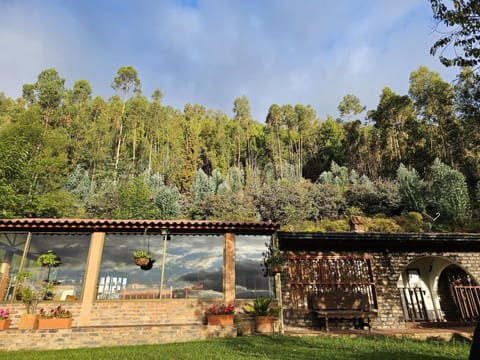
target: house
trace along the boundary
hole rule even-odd
[[[261,296],[274,296],[283,309],[275,330],[290,326],[321,329],[336,326],[367,326],[374,329],[401,329],[417,323],[467,323],[479,318],[480,234],[390,233],[349,232],[335,233],[303,232],[281,232],[277,224],[268,222],[167,220],[32,219],[0,219],[0,307],[8,307],[12,315],[12,330],[0,331],[0,348],[9,350],[145,344],[203,339],[215,336],[236,336],[238,332],[251,333],[252,320],[241,310],[244,305]],[[73,328],[61,330],[17,330],[25,306],[16,298],[17,277],[20,272],[30,272],[37,283],[47,281],[55,285],[38,306],[48,308],[60,305],[73,313]],[[212,327],[206,325],[205,309],[218,303],[235,304],[237,311],[236,327]],[[286,258],[287,266],[273,276],[264,276],[264,252],[272,241]],[[58,267],[43,267],[37,263],[38,256],[53,250],[62,262]],[[153,255],[148,267],[135,265],[133,252],[143,250]],[[352,225],[362,225],[358,219]]]
[[[323,311],[315,311],[313,297],[324,294],[335,294],[337,308],[341,306],[342,298],[354,294],[368,299],[368,307],[372,312],[370,327],[380,329],[402,329],[416,322],[426,323],[471,322],[480,316],[480,234],[452,233],[361,233],[345,232],[337,233],[277,232],[279,250],[288,256],[288,270],[282,273],[282,296],[285,325],[312,327],[324,327],[324,316],[317,316]]]

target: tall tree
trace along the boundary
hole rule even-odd
[[[366,107],[361,105],[360,99],[356,96],[352,94],[346,94],[342,99],[342,100],[337,107],[339,111],[340,117],[346,121],[350,121],[355,120],[354,118],[359,115],[364,111],[365,111]]]
[[[379,149],[381,156],[381,175],[386,176],[392,176],[401,162],[405,161],[407,152],[406,141],[407,139],[405,129],[406,124],[414,118],[413,105],[409,97],[397,95],[390,88],[384,88],[381,95],[379,104],[376,110],[369,111],[368,118],[373,121],[376,129],[378,129],[380,145]]]
[[[122,145],[123,137],[123,131],[124,121],[123,117],[125,110],[126,103],[130,94],[131,89],[135,93],[140,93],[141,89],[141,83],[138,77],[136,69],[131,66],[125,66],[117,69],[117,76],[113,80],[111,86],[113,89],[123,94],[123,104],[119,120],[119,132],[117,141],[117,145],[115,157],[115,174],[114,178],[116,179],[116,173],[117,173],[120,156],[120,150]]]
[[[455,115],[455,94],[453,86],[443,80],[437,72],[433,72],[424,66],[420,66],[418,70],[411,73],[410,80],[409,94],[414,102],[416,111],[427,132],[424,136],[428,139],[429,152],[432,158],[439,158],[451,166],[455,166],[455,160],[460,158],[460,154],[456,153],[459,148],[458,144],[462,142],[462,138],[461,131],[458,120]]]
[[[250,135],[250,128],[253,121],[250,110],[249,100],[246,96],[242,96],[235,99],[233,108],[235,127],[234,126],[235,135],[234,133],[236,152],[236,166],[238,167],[242,166],[242,158],[245,163],[244,165],[250,165],[252,162]],[[243,155],[242,152],[246,152]]]
[[[38,75],[37,82],[33,84],[25,84],[23,87],[23,98],[31,105],[37,104],[42,109],[45,130],[50,124],[54,123],[55,118],[54,116],[54,112],[61,104],[64,98],[65,92],[64,83],[65,85],[65,79],[61,78],[55,69],[51,68],[51,69],[44,70]]]
[[[437,26],[437,30],[441,35],[440,39],[436,41],[430,49],[430,53],[434,55],[441,49],[440,60],[445,66],[477,66],[480,60],[480,2],[477,0],[454,0],[450,1],[448,6],[444,0],[430,0],[433,12],[433,17],[438,21]],[[451,55],[445,55],[445,52],[450,46],[453,50]],[[446,30],[441,26],[442,25],[446,26]]]
[[[459,75],[455,86],[456,94],[456,108],[463,127],[463,141],[459,144],[459,148],[463,148],[462,171],[466,177],[471,189],[475,187],[476,183],[480,180],[480,92],[480,76],[474,72],[472,68],[465,68]]]

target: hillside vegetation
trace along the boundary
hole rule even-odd
[[[149,98],[141,93],[141,82],[134,67],[126,66],[119,69],[112,83],[112,98],[92,97],[93,90],[87,80],[75,81],[72,89],[65,87],[65,81],[54,68],[42,71],[34,83],[24,85],[22,98],[12,99],[0,93],[0,216],[4,218],[23,217],[72,217],[99,218],[269,220],[280,223],[285,230],[347,231],[349,215],[363,215],[369,231],[479,231],[478,214],[480,191],[480,85],[477,74],[466,67],[453,86],[423,66],[411,73],[409,94],[396,94],[387,87],[381,92],[376,109],[366,110],[355,95],[347,94],[338,106],[340,116],[320,118],[310,104],[272,104],[265,119],[252,119],[248,100],[244,95],[234,100],[232,116],[197,104],[186,104],[182,110],[162,104],[163,94],[157,89]]]

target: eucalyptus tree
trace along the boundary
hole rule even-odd
[[[326,120],[321,123],[317,133],[318,151],[318,161],[320,173],[330,168],[331,162],[342,164],[344,160],[343,145],[345,134],[342,124],[329,116]]]
[[[120,116],[116,120],[118,124],[118,132],[116,149],[114,170],[115,174],[114,179],[116,179],[123,137],[124,120],[123,117],[125,110],[126,104],[131,92],[136,93],[141,93],[141,83],[137,73],[136,69],[131,66],[125,66],[119,68],[117,71],[117,76],[112,80],[111,87],[118,92],[123,95],[122,106]]]
[[[142,172],[148,165],[148,158],[146,158],[147,153],[148,142],[146,139],[146,135],[149,130],[146,126],[146,118],[148,114],[149,104],[147,100],[144,96],[137,94],[137,96],[130,98],[127,102],[124,115],[125,121],[124,129],[125,137],[124,141],[127,157],[127,158],[131,160],[130,167],[133,174],[137,175]]]
[[[384,176],[392,176],[395,172],[401,162],[407,161],[407,152],[408,154],[407,141],[408,138],[406,130],[409,123],[415,120],[415,115],[413,111],[413,104],[408,96],[402,96],[395,94],[389,87],[383,89],[382,93],[380,97],[380,101],[375,110],[370,110],[367,115],[368,119],[374,122],[374,126],[377,131],[378,137],[372,136],[372,142],[378,142],[377,155],[381,166],[379,175]]]
[[[337,108],[339,111],[340,116],[343,120],[348,122],[350,121],[359,120],[355,118],[357,118],[360,114],[366,110],[366,107],[361,105],[360,99],[356,96],[352,94],[346,94],[342,99]]]
[[[179,187],[181,192],[185,193],[190,191],[196,172],[200,164],[200,157],[201,141],[200,136],[201,126],[201,118],[205,116],[206,110],[204,106],[187,104],[184,107],[184,120],[181,127],[183,139],[183,147],[184,149],[181,160],[181,168],[179,172]]]
[[[480,179],[480,87],[480,76],[474,72],[472,68],[465,68],[458,76],[455,86],[456,96],[456,110],[462,124],[463,130],[463,139],[462,143],[463,147],[462,172],[466,177],[471,189]]]
[[[270,106],[266,119],[267,131],[269,138],[269,147],[271,152],[272,160],[274,165],[275,175],[278,179],[283,177],[283,148],[281,140],[282,134],[282,111],[281,107],[276,104]]]
[[[61,117],[55,116],[55,111],[61,105],[65,95],[65,79],[61,78],[54,68],[44,70],[38,75],[36,84],[25,84],[23,87],[23,97],[29,105],[37,105],[42,109],[45,131],[49,125],[58,125],[54,122],[59,122]]]
[[[235,165],[238,167],[244,166],[248,167],[253,162],[252,158],[252,154],[250,134],[250,129],[253,122],[253,119],[251,114],[249,101],[247,97],[244,95],[235,99],[233,108],[234,118],[233,117],[234,125],[234,135],[233,133],[235,147],[236,161]]]
[[[421,135],[427,140],[427,147],[431,159],[438,158],[452,166],[456,165],[456,161],[463,156],[457,151],[462,148],[462,137],[460,124],[455,114],[455,96],[454,87],[442,79],[438,73],[430,71],[427,67],[421,66],[417,71],[413,71],[410,76],[410,81],[409,94],[414,103],[415,110],[422,124],[427,132]]]

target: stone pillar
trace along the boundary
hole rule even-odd
[[[105,233],[101,232],[93,232],[91,238],[84,282],[84,288],[80,313],[79,326],[87,326],[89,325],[91,309],[97,293],[97,284],[103,248],[105,236]]]
[[[226,233],[225,236],[224,254],[223,271],[223,285],[224,299],[226,303],[234,303],[235,297],[235,233]]]

